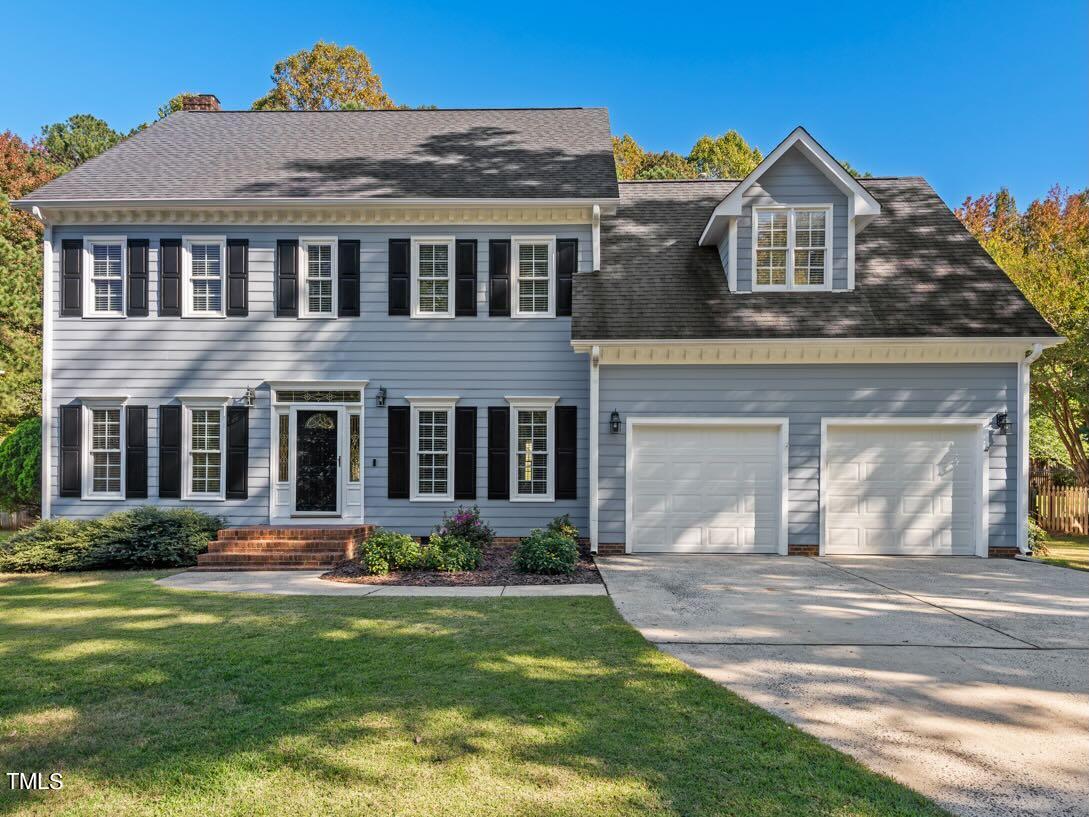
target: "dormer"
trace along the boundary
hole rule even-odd
[[[878,201],[800,125],[783,141],[715,207],[698,242],[702,246],[717,246],[730,291],[741,293],[797,291],[845,291],[854,290],[855,236],[882,210]]]

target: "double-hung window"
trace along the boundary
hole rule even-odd
[[[86,300],[84,313],[89,316],[110,317],[122,317],[125,313],[124,290],[125,268],[125,250],[126,242],[124,238],[112,237],[110,238],[87,238],[84,243],[85,251],[85,267],[87,271],[88,285],[85,289]]]
[[[87,458],[84,474],[83,497],[89,499],[119,499],[124,497],[124,472],[123,463],[124,441],[124,422],[122,402],[109,400],[94,401],[84,400],[84,430]]]
[[[513,285],[512,300],[514,317],[553,317],[555,313],[555,237],[517,237],[512,240],[512,281]]]
[[[753,290],[831,289],[831,242],[832,208],[828,206],[798,207],[755,207],[753,213]]]
[[[184,409],[184,441],[186,450],[185,497],[189,499],[206,499],[219,500],[225,498],[224,483],[225,398],[194,399],[182,397]]]
[[[511,409],[511,499],[519,501],[552,501],[554,497],[554,451],[555,443],[554,420],[554,407],[558,397],[508,398]]]
[[[417,317],[454,317],[453,304],[454,249],[455,243],[454,238],[412,238],[412,316]]]
[[[335,238],[300,238],[301,262],[301,313],[303,317],[323,318],[335,317],[337,308],[336,278],[337,244]]]
[[[453,500],[453,414],[457,397],[409,397],[412,417],[412,427],[411,500]]]
[[[221,317],[225,315],[224,305],[226,242],[224,237],[192,237],[184,239],[183,278],[183,314],[188,317]]]

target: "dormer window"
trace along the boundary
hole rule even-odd
[[[832,207],[824,205],[800,207],[753,207],[753,290],[829,289],[830,279]]]

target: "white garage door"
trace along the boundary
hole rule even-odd
[[[976,428],[935,424],[910,426],[829,426],[826,441],[826,554],[851,554],[971,555],[975,553],[976,524],[975,520],[980,470],[979,438]]]
[[[630,492],[629,549],[634,552],[723,552],[768,553],[777,551],[780,511],[779,428],[774,426],[664,425],[635,425],[632,431],[632,453],[628,483]]]

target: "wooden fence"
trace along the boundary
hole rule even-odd
[[[1048,532],[1068,534],[1089,534],[1089,487],[1068,487],[1046,486],[1038,489],[1035,493],[1035,514],[1037,523]]]
[[[30,525],[34,518],[30,512],[25,510],[14,513],[9,513],[0,511],[0,530],[15,530]]]

